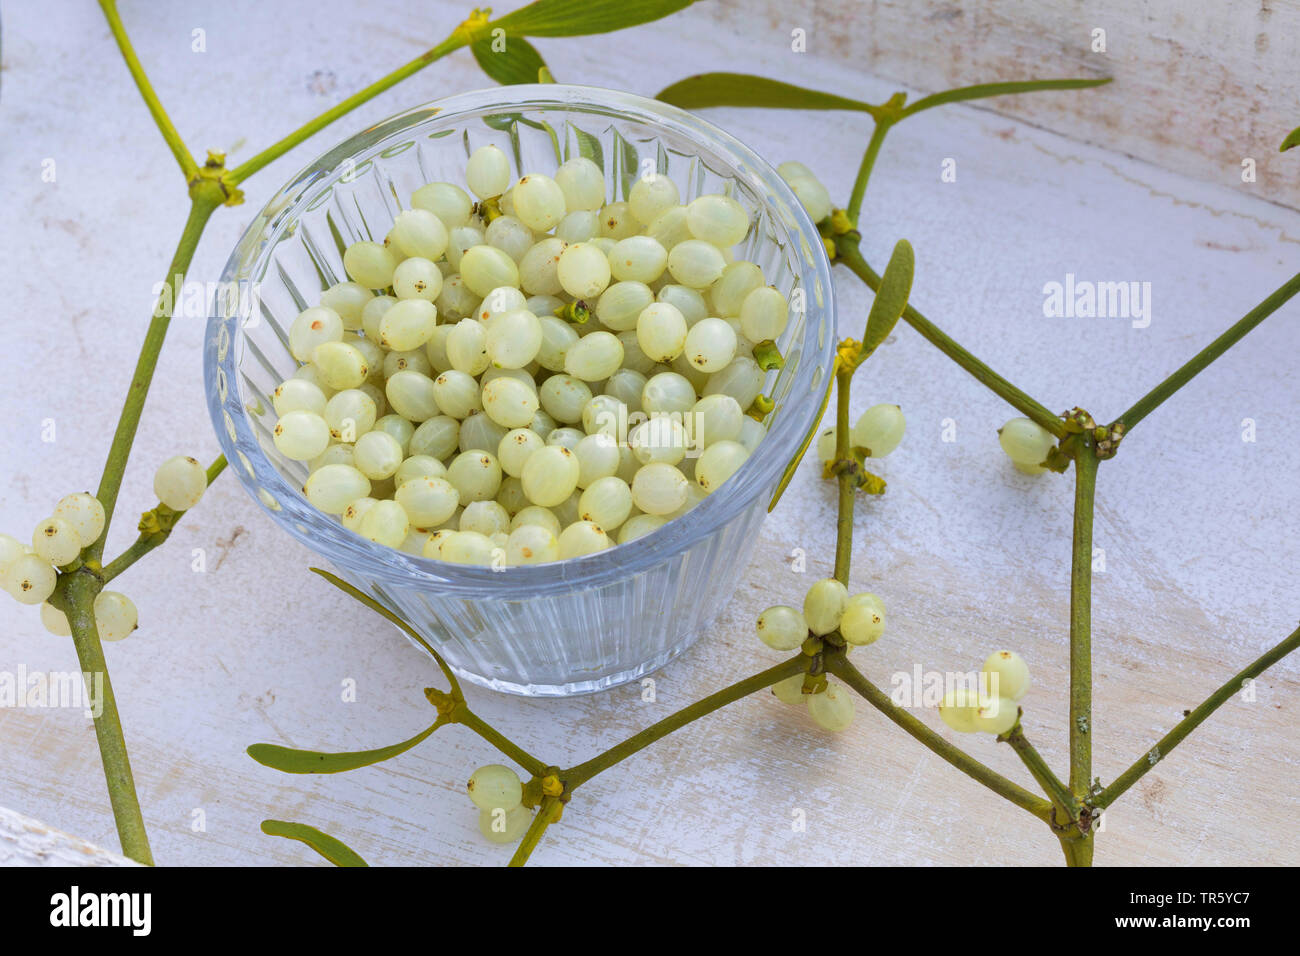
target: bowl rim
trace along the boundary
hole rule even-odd
[[[633,541],[591,554],[552,563],[498,568],[442,562],[379,545],[343,528],[336,518],[316,510],[267,457],[251,426],[237,368],[244,330],[238,312],[215,305],[207,323],[204,351],[204,386],[216,435],[241,484],[277,524],[322,557],[378,584],[402,587],[425,586],[444,595],[509,601],[597,587],[630,577],[673,558],[727,526],[773,488],[803,436],[817,423],[825,383],[832,377],[834,356],[834,289],[821,235],[789,187],[769,163],[735,137],[707,121],[669,104],[617,90],[565,84],[527,84],[476,90],[430,101],[376,122],[319,154],[274,194],[240,237],[225,265],[218,288],[241,290],[267,273],[273,250],[306,209],[339,177],[339,167],[381,155],[395,137],[428,133],[490,110],[580,111],[665,129],[726,160],[730,177],[745,184],[787,226],[805,297],[808,344],[800,359],[807,363],[809,387],[801,399],[793,385],[783,401],[793,402],[735,476],[684,515]],[[504,570],[512,587],[494,594],[488,589],[500,586]],[[826,316],[830,318],[823,342],[816,339]]]

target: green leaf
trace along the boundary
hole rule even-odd
[[[396,756],[414,747],[429,736],[440,726],[442,722],[437,722],[409,739],[390,746],[366,751],[339,753],[327,753],[289,748],[271,744],[261,743],[251,745],[246,751],[251,758],[263,765],[286,773],[301,774],[326,774],[343,772],[378,763]]]
[[[656,99],[687,109],[717,106],[730,106],[821,110],[847,110],[877,114],[878,107],[862,101],[797,86],[763,77],[736,73],[717,72],[694,75],[669,86],[657,93]]]
[[[533,36],[577,36],[610,32],[660,19],[688,7],[694,0],[621,0],[617,2],[594,3],[590,0],[534,0],[536,1],[488,24],[487,29],[503,28],[510,34]]]
[[[892,331],[905,310],[912,285],[914,270],[914,251],[907,240],[901,240],[896,243],[883,275],[869,314],[864,335],[863,352],[869,354],[882,344]]]
[[[912,115],[926,109],[950,103],[980,99],[997,96],[1031,92],[1078,89],[1096,87],[1112,82],[1110,77],[1085,79],[1081,78],[1038,80],[982,84],[958,88],[923,97],[903,109],[900,118]]]
[[[615,175],[621,184],[624,195],[628,194],[640,174],[638,154],[635,145],[628,140],[615,130],[613,135],[616,152],[615,157]]]
[[[579,156],[592,160],[597,166],[604,167],[602,143],[597,137],[570,124],[570,128],[573,132]],[[566,141],[566,148],[565,159],[569,158],[568,144]]]
[[[538,51],[521,36],[505,38],[504,49],[494,50],[497,41],[489,36],[475,41],[471,46],[472,53],[479,65],[490,78],[503,85],[529,84],[538,82],[540,71],[546,69],[546,64]]]
[[[274,820],[264,820],[261,825],[261,830],[268,835],[297,840],[306,844],[330,862],[341,867],[368,867],[366,861],[358,854],[339,840],[315,828],[305,824]]]
[[[551,140],[557,164],[561,161],[561,156],[559,140],[554,128],[548,122],[535,120],[518,113],[501,113],[483,117],[483,123],[491,128],[510,134],[512,151],[517,169],[522,166],[521,145],[517,128],[519,124],[547,132]]]
[[[1280,153],[1286,151],[1300,144],[1300,127],[1297,127],[1286,136],[1279,148]]]

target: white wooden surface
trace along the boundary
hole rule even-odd
[[[0,807],[0,866],[10,867],[123,866],[137,866],[135,862],[78,838],[51,828],[30,817]]]
[[[1300,50],[1300,4],[1293,0],[1220,0],[1211,3],[1182,0],[1033,0],[793,0],[756,4],[750,0],[722,0],[708,5],[720,29],[754,39],[742,51],[760,61],[745,72],[784,70],[795,29],[804,29],[808,54],[929,92],[977,83],[1047,77],[1112,76],[1116,85],[1091,97],[1004,97],[978,105],[1198,178],[1295,207],[1300,206],[1300,165],[1276,150],[1285,134],[1300,123],[1300,80],[1292,66]],[[1252,159],[1258,180],[1242,182],[1242,162]],[[851,81],[837,91],[861,97],[865,87]]]
[[[493,752],[455,727],[392,763],[333,778],[290,778],[256,766],[242,751],[255,740],[334,750],[380,746],[409,736],[432,716],[420,692],[434,672],[395,631],[305,571],[312,555],[280,533],[234,481],[223,478],[163,549],[120,580],[141,608],[141,631],[107,650],[157,860],[173,864],[313,863],[310,850],[259,833],[263,817],[304,820],[338,835],[374,863],[504,862],[506,851],[483,844],[462,781]],[[1297,214],[1261,198],[1183,177],[986,112],[956,107],[907,122],[889,136],[863,216],[866,251],[879,263],[900,235],[918,250],[914,304],[1052,408],[1082,404],[1107,421],[1295,271]],[[0,109],[0,262],[6,263],[0,386],[0,528],[23,536],[65,492],[94,486],[152,298],[183,217],[183,188],[91,4],[7,4]],[[1285,309],[1134,432],[1100,476],[1096,539],[1107,555],[1095,594],[1096,773],[1109,781],[1222,679],[1293,629],[1300,609],[1292,576],[1300,556],[1294,509],[1297,305]],[[830,738],[768,696],[756,696],[692,726],[588,785],[535,856],[541,864],[1058,862],[1059,850],[1041,826],[957,774],[864,706],[852,731]],[[1010,411],[906,328],[860,373],[854,411],[884,399],[904,405],[910,433],[884,467],[889,493],[860,507],[853,581],[889,602],[888,635],[858,657],[869,676],[886,686],[894,672],[968,670],[1001,645],[1020,649],[1035,670],[1025,726],[1049,762],[1064,767],[1070,481],[1011,472],[994,438]],[[194,149],[227,148],[234,162],[429,45],[464,14],[452,3],[303,5],[295,18],[266,4],[128,3],[122,12],[164,99]],[[1254,702],[1235,699],[1108,814],[1098,863],[1296,863],[1292,826],[1300,777],[1295,660],[1260,680]],[[714,635],[656,677],[657,701],[645,703],[636,687],[557,703],[474,694],[474,706],[527,747],[560,765],[576,762],[717,687],[776,660],[752,635],[752,617],[770,603],[798,601],[812,576],[829,572],[834,496],[808,465],[764,527],[752,568]],[[0,804],[107,847],[117,846],[90,722],[77,710],[0,709]],[[718,22],[708,10],[606,40],[537,42],[560,78],[650,93],[700,68],[753,69],[750,50],[789,48],[780,16]],[[109,551],[127,543],[157,460],[177,452],[215,456],[200,381],[201,319],[175,320],[124,489]],[[485,84],[468,54],[459,54],[390,92],[248,184],[248,206],[218,214],[194,261],[194,278],[214,279],[245,222],[280,182],[326,145],[407,105]],[[809,161],[838,196],[846,196],[867,129],[855,118],[720,109],[709,116],[771,158]],[[1085,279],[1151,281],[1156,309],[1149,329],[1117,319],[1044,319],[1041,288],[1071,272]],[[0,603],[0,670],[74,671],[71,642],[44,634],[33,610]],[[811,57],[770,55],[761,67],[795,82],[887,94],[893,85]],[[839,277],[841,332],[859,332],[869,299],[850,277]],[[1011,752],[985,737],[963,739],[980,758],[1029,785]],[[940,183],[940,162],[956,158],[957,182]],[[207,53],[191,53],[193,29],[206,29]],[[789,569],[795,548],[809,555],[805,575]],[[42,160],[57,161],[57,182],[41,181]],[[343,680],[357,681],[357,702],[341,702]],[[207,572],[191,571],[193,548],[205,549]],[[1257,441],[1241,441],[1244,418],[1257,422]],[[44,420],[55,421],[57,441],[41,442]],[[940,440],[946,418],[956,422],[956,442]],[[1160,112],[1159,90],[1142,107]]]

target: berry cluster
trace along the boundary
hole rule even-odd
[[[0,586],[21,603],[32,605],[44,602],[53,594],[57,581],[57,568],[70,564],[78,558],[82,548],[94,542],[103,531],[105,523],[104,509],[98,500],[87,493],[69,494],[59,501],[52,515],[38,523],[32,535],[30,547],[8,534],[0,534]]]
[[[897,448],[903,439],[906,423],[900,407],[895,404],[877,404],[863,412],[851,429],[850,436],[850,446],[855,453],[867,458],[884,458]],[[831,465],[836,460],[837,429],[833,426],[822,431],[817,437],[817,455],[824,465]]]
[[[52,515],[37,524],[30,547],[10,535],[0,533],[0,587],[22,604],[41,605],[40,618],[45,628],[54,635],[69,636],[71,629],[66,613],[47,602],[56,590],[60,569],[68,570],[79,562],[82,550],[97,541],[104,532],[106,517],[102,503],[93,495],[82,492],[67,495],[58,502]],[[162,505],[176,512],[187,510],[197,504],[207,486],[207,472],[195,459],[176,455],[162,464],[154,474],[154,489]],[[132,601],[120,592],[103,590],[94,598],[93,611],[99,636],[103,641],[118,641],[123,639],[138,627],[138,613]]]
[[[884,602],[876,595],[866,591],[850,596],[845,586],[835,578],[816,581],[806,594],[802,611],[790,606],[780,605],[767,608],[757,617],[756,628],[759,638],[771,648],[787,651],[805,647],[808,641],[828,641],[852,646],[864,646],[874,643],[882,635],[885,624]],[[774,684],[773,692],[783,703],[805,702],[814,721],[826,730],[841,731],[850,726],[855,712],[853,696],[848,690],[829,681],[798,674]]]
[[[625,201],[609,202],[603,169],[587,158],[568,159],[550,176],[534,171],[514,181],[507,153],[489,144],[474,151],[465,168],[467,191],[450,182],[431,183],[416,190],[382,242],[356,241],[343,252],[348,280],[330,287],[291,324],[288,346],[301,367],[274,391],[274,444],[284,457],[309,463],[304,492],[311,504],[370,541],[440,561],[517,566],[572,558],[637,539],[686,512],[732,477],[765,436],[764,375],[783,361],[774,345],[788,325],[789,304],[754,262],[735,259],[733,250],[750,233],[750,215],[727,195],[704,195],[684,204],[673,180],[651,172],[634,182]],[[826,190],[796,170],[792,184],[816,216]]]
[[[940,716],[947,725],[958,732],[984,732],[1000,735],[1007,733],[1018,724],[1020,713],[1019,702],[1028,690],[1030,683],[1028,666],[1021,656],[1009,650],[999,650],[990,655],[984,663],[981,672],[981,682],[978,688],[960,687],[947,692],[940,706]]]
[[[507,766],[495,764],[478,768],[469,779],[467,789],[471,800],[479,810],[479,830],[489,841],[501,844],[518,842],[533,819],[533,811],[523,805],[523,783],[515,772]]]

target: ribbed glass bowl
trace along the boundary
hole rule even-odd
[[[290,180],[251,223],[226,265],[205,341],[205,383],[211,415],[231,468],[273,520],[335,567],[343,577],[392,608],[424,636],[465,680],[498,690],[535,696],[560,696],[592,691],[637,679],[684,651],[725,607],[746,565],[775,485],[802,437],[813,424],[833,361],[834,319],[829,265],[816,229],[776,171],[740,142],[700,118],[656,101],[603,89],[549,84],[507,87],[468,93],[421,106],[377,124],[335,147]],[[637,175],[652,168],[676,181],[684,202],[704,193],[726,192],[749,210],[754,226],[735,255],[754,261],[792,303],[791,321],[780,342],[786,366],[769,374],[765,392],[775,400],[767,437],[735,475],[692,510],[647,536],[610,550],[559,563],[498,569],[442,563],[383,547],[354,534],[310,505],[301,492],[307,467],[277,453],[271,438],[276,419],[269,394],[298,367],[288,348],[287,329],[300,310],[318,303],[319,291],[345,278],[341,251],[354,240],[382,238],[415,189],[433,180],[461,183],[470,152],[489,142],[503,148],[521,172],[553,172],[561,160],[584,154],[604,167],[612,201],[624,198]]]

